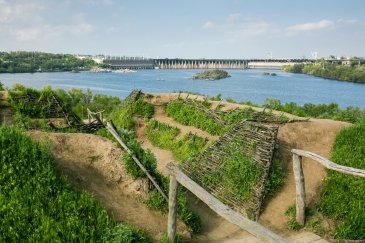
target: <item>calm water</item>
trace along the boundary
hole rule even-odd
[[[38,88],[42,87],[46,85],[50,85],[54,88],[59,88],[68,89],[72,87],[80,88],[84,89],[89,88],[95,93],[103,93],[117,96],[123,98],[127,96],[132,89],[141,89],[145,92],[158,93],[178,91],[188,91],[197,92],[211,96],[221,94],[223,98],[232,98],[238,101],[250,101],[262,105],[266,98],[270,97],[279,99],[283,102],[295,102],[299,104],[308,103],[325,103],[336,102],[343,108],[349,106],[357,106],[361,108],[365,108],[365,84],[360,84],[323,79],[305,75],[286,73],[276,70],[277,76],[269,76],[263,75],[264,70],[227,70],[232,77],[227,79],[216,81],[199,81],[189,79],[195,74],[202,70],[142,70],[137,72],[125,74],[103,73],[91,73],[87,72],[75,73],[45,73],[23,74],[0,74],[0,81],[10,88],[15,83],[21,83],[27,86]]]

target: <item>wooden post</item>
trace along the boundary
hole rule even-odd
[[[294,153],[293,154],[293,168],[295,180],[296,188],[296,220],[300,225],[304,225],[305,223],[305,209],[306,205],[305,200],[306,202],[305,188],[305,184],[302,166],[302,157]]]
[[[168,234],[168,238],[169,242],[174,242],[176,231],[176,227],[177,207],[177,190],[178,184],[175,176],[170,174],[169,198],[169,205],[168,222],[168,226],[167,230]]]
[[[173,175],[179,183],[190,191],[198,198],[201,200],[214,211],[221,216],[230,222],[234,224],[247,231],[253,235],[267,242],[284,243],[288,242],[282,238],[278,235],[254,221],[252,221],[244,217],[240,214],[234,211],[226,205],[224,204],[212,195],[182,172],[178,166],[170,162],[166,167],[169,171],[170,175]]]

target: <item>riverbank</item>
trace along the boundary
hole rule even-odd
[[[278,75],[274,78],[263,74],[264,70],[228,70],[232,77],[215,82],[210,82],[203,80],[193,80],[190,78],[200,70],[138,70],[138,72],[125,75],[110,73],[99,73],[81,72],[76,74],[68,72],[39,73],[29,74],[25,73],[13,74],[0,74],[0,81],[7,87],[11,87],[16,83],[20,83],[35,88],[40,88],[44,86],[49,85],[56,89],[61,88],[67,90],[73,87],[85,90],[89,88],[94,93],[106,94],[124,98],[134,89],[140,89],[150,93],[163,93],[183,91],[205,94],[211,96],[216,96],[220,93],[222,98],[226,99],[230,98],[238,102],[249,101],[256,104],[263,105],[268,97],[280,99],[282,103],[287,103],[294,102],[300,105],[307,103],[318,104],[328,104],[334,102],[338,104],[339,108],[344,109],[349,106],[365,108],[365,85],[346,82],[338,82],[315,77],[312,76],[275,71]]]
[[[339,64],[334,64],[322,62],[311,64],[299,64],[283,66],[283,70],[287,72],[296,73],[306,74],[331,80],[335,80],[342,81],[360,83],[365,83],[365,65],[356,65],[346,66]]]

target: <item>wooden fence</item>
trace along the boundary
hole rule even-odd
[[[296,186],[296,220],[299,224],[304,225],[305,223],[305,211],[306,203],[305,184],[305,180],[302,167],[302,157],[309,158],[319,163],[328,169],[340,172],[346,174],[356,176],[365,177],[365,170],[358,169],[350,167],[339,165],[329,160],[314,153],[302,150],[294,149],[291,151],[293,154],[293,168]]]
[[[247,231],[253,235],[265,241],[270,242],[288,242],[282,238],[278,235],[254,221],[252,221],[244,217],[240,214],[234,211],[229,207],[220,201],[191,179],[176,165],[171,163],[166,166],[170,173],[169,202],[168,227],[168,238],[170,242],[174,241],[176,230],[177,202],[177,188],[179,183],[190,191],[201,200],[208,205],[211,209],[224,218],[230,222],[234,224]]]

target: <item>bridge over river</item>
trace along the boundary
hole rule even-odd
[[[183,59],[177,58],[171,59],[167,58],[163,59],[130,58],[115,57],[109,57],[102,61],[113,69],[217,69],[215,68],[224,69],[235,69],[258,68],[280,69],[284,65],[291,65],[299,63],[314,62],[314,59]]]

